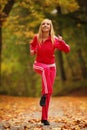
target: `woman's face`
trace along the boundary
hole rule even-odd
[[[49,32],[51,29],[51,24],[50,20],[44,20],[41,25],[42,32]]]

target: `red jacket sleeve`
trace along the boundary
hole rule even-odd
[[[61,51],[64,51],[66,53],[70,52],[70,46],[67,44],[66,44],[64,40],[62,40],[60,41],[56,36],[55,38],[55,42],[54,47]]]
[[[33,51],[35,55],[36,52],[37,44],[37,37],[36,34],[30,44],[30,51]]]

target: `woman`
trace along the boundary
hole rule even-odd
[[[64,40],[63,41],[61,36],[56,37],[54,34],[54,30],[53,28],[52,21],[48,19],[44,19],[41,23],[40,28],[39,26],[39,31],[37,35],[35,35],[30,45],[30,54],[32,55],[36,55],[36,59],[33,65],[34,70],[41,75],[42,79],[42,96],[40,102],[41,107],[42,105],[42,112],[41,123],[43,123],[45,125],[50,125],[50,123],[48,121],[48,113],[50,98],[52,94],[53,90],[53,86],[56,75],[56,71],[55,58],[54,53],[56,49],[60,50],[61,51],[65,51],[63,52],[67,53],[71,50],[70,49],[69,45],[66,44]]]

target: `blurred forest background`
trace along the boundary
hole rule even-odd
[[[69,44],[71,48],[71,52],[68,54],[61,53],[60,51],[56,51],[55,56],[56,54],[57,74],[57,75],[54,86],[54,91],[53,96],[65,95],[77,90],[78,91],[83,89],[87,90],[87,0],[32,0],[1,0],[0,3],[0,10],[1,8],[0,17],[0,52],[1,74],[1,79],[0,94],[14,95],[17,96],[31,96],[35,97],[40,95],[41,93],[41,80],[40,76],[35,73],[32,66],[35,58],[34,56],[30,56],[29,49],[29,44],[33,37],[38,31],[38,26],[39,28],[40,23],[44,18],[48,18],[52,20],[54,27],[56,36],[57,34],[62,35],[65,41]]]

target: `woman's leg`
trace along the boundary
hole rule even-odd
[[[51,86],[53,87],[56,75],[56,67],[50,67],[50,78]]]
[[[45,93],[46,97],[46,105],[42,107],[42,120],[47,120],[48,118],[48,112],[50,99],[53,89],[53,85],[56,73],[56,71],[55,67],[47,67],[49,66],[41,63],[34,63],[33,68],[34,66],[34,70],[38,73],[41,74],[42,78],[42,95],[44,95]]]
[[[47,65],[40,63],[34,63],[33,67],[35,71],[41,75],[42,79],[42,95],[50,93],[52,91],[51,87],[50,78],[50,69]]]
[[[49,74],[50,80],[51,88],[49,88],[51,93],[48,93],[46,96],[46,106],[43,106],[42,109],[42,120],[48,120],[48,112],[50,100],[52,94],[54,81],[56,76],[56,67],[50,67],[50,76]]]
[[[51,94],[47,94],[46,97],[46,105],[42,107],[42,116],[41,120],[48,120],[48,112],[50,100]]]

